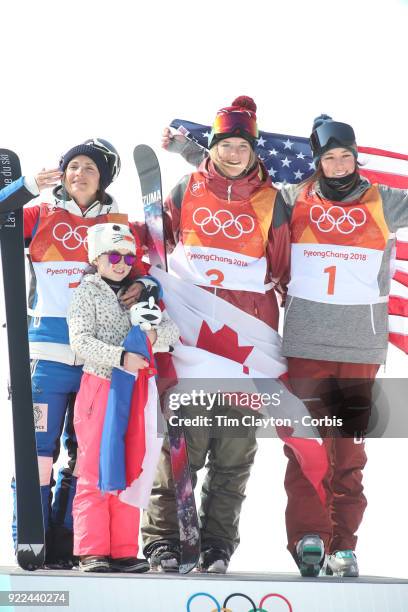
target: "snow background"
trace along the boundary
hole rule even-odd
[[[121,153],[123,172],[109,191],[132,218],[142,218],[137,177],[133,169],[132,151],[135,144],[145,142],[155,147],[161,161],[165,194],[190,167],[180,158],[160,150],[161,129],[174,117],[210,124],[218,108],[229,104],[238,94],[252,95],[258,106],[258,124],[261,129],[296,135],[309,135],[313,117],[324,112],[355,127],[359,144],[407,152],[406,98],[405,94],[407,1],[397,0],[372,1],[292,0],[247,3],[242,0],[200,3],[176,0],[172,2],[84,1],[76,0],[61,4],[45,0],[15,0],[2,5],[2,48],[1,145],[17,151],[25,174],[33,174],[43,167],[55,167],[62,152],[94,135],[110,140]],[[406,439],[367,441],[368,462],[364,478],[368,507],[359,533],[358,556],[362,574],[408,577],[404,554],[406,546]],[[284,520],[285,496],[283,481],[286,461],[279,440],[261,440],[241,517],[241,544],[231,561],[230,570],[296,571],[286,547]],[[9,484],[13,468],[11,410],[6,398],[7,356],[5,333],[1,329],[0,364],[0,566],[14,563],[10,532],[11,500]],[[407,376],[408,357],[391,348],[385,376]]]

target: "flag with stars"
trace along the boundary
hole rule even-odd
[[[315,170],[310,146],[308,138],[260,131],[255,148],[256,153],[264,164],[273,182],[280,183],[298,183],[308,178]],[[389,305],[389,341],[408,354],[408,229],[397,231],[396,253]],[[360,168],[360,173],[372,182],[379,183],[402,189],[408,189],[408,155],[401,154],[371,147],[358,147]],[[169,125],[207,149],[211,127],[175,118]]]

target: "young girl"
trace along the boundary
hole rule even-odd
[[[161,322],[156,329],[147,332],[148,340],[142,354],[125,351],[122,344],[131,328],[130,316],[117,298],[128,286],[131,267],[136,258],[136,246],[134,238],[127,225],[107,223],[94,226],[88,230],[88,260],[96,267],[94,273],[86,274],[74,294],[68,316],[71,347],[75,353],[84,360],[83,375],[74,410],[74,424],[78,442],[78,485],[73,507],[74,523],[74,553],[80,557],[80,570],[103,572],[111,570],[128,572],[142,572],[150,569],[146,560],[137,558],[138,544],[139,509],[122,501],[118,496],[104,493],[98,488],[100,447],[113,367],[122,368],[129,372],[150,378],[155,373],[150,346],[154,345],[154,350],[168,350],[168,345],[174,345],[178,338],[178,329],[163,311]]]

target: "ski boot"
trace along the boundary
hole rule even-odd
[[[128,573],[143,573],[149,571],[150,567],[149,563],[146,559],[142,558],[130,557],[120,558],[110,559],[110,569],[115,572]]]
[[[211,547],[201,552],[199,563],[197,567],[198,571],[205,573],[210,573],[225,574],[227,570],[229,563],[230,558],[226,551],[216,547]]]
[[[149,561],[152,570],[167,572],[178,572],[180,564],[180,547],[178,542],[173,540],[159,540],[149,545],[144,549],[144,553]]]
[[[297,561],[300,572],[303,577],[315,577],[319,575],[322,567],[325,555],[324,552],[324,543],[318,535],[312,534],[308,534],[298,541],[296,547]]]
[[[88,555],[80,558],[79,563],[79,571],[85,572],[106,573],[110,571],[110,566],[108,558],[104,556],[94,555]]]
[[[356,556],[353,550],[341,550],[343,551],[338,551],[332,554],[327,555],[326,570],[326,575],[332,575],[338,577],[359,577],[359,570]]]
[[[53,570],[70,570],[79,564],[79,558],[73,555],[73,531],[61,526],[54,526],[47,530],[46,535],[46,545],[45,568]]]

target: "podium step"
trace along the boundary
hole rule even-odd
[[[194,573],[184,576],[149,572],[141,575],[111,574],[85,574],[76,570],[61,572],[49,570],[25,572],[13,567],[1,567],[0,572],[0,610],[14,612],[21,608],[24,602],[24,611],[55,610],[79,612],[221,612],[226,599],[233,594],[238,593],[229,599],[226,608],[232,612],[252,612],[251,599],[259,609],[263,597],[262,611],[269,612],[408,612],[408,580],[365,576],[355,579],[340,579],[331,577],[313,578],[302,578],[296,574],[230,573],[222,576]],[[13,592],[14,603],[8,604],[7,591]],[[38,593],[30,597],[20,594],[28,591]],[[65,596],[51,595],[61,591]]]

